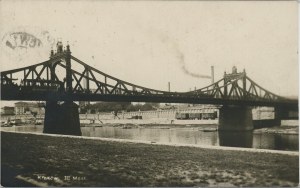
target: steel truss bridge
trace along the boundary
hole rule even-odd
[[[63,48],[62,44],[58,42],[56,53],[52,49],[50,59],[44,62],[21,68],[1,72],[1,100],[21,100],[44,101],[106,101],[151,102],[178,103],[211,104],[261,106],[288,106],[298,108],[298,100],[293,100],[279,96],[265,89],[248,77],[245,71],[238,73],[234,67],[232,73],[226,74],[225,72],[223,78],[208,86],[194,91],[184,92],[170,92],[152,89],[127,82],[104,73],[90,66],[82,61],[71,55],[70,47]]]

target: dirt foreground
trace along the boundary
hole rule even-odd
[[[190,147],[184,147],[149,144],[118,142],[99,140],[41,135],[1,132],[1,185],[6,187],[9,186],[132,186],[217,186],[226,187],[241,186],[253,186],[257,187],[268,186],[298,186],[299,180],[299,155],[293,155],[277,153],[230,150],[210,149]]]

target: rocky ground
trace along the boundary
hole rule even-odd
[[[126,124],[120,123],[117,123],[113,124],[84,124],[80,126],[82,127],[86,127],[109,126],[123,128],[144,128],[163,129],[169,129],[173,128],[184,129],[203,130],[212,130],[216,131],[218,129],[218,125],[216,124],[142,124],[144,123],[136,124],[128,123]]]
[[[299,181],[299,155],[293,155],[273,153],[238,151],[232,151],[187,147],[180,147],[146,144],[117,142],[98,140],[86,139],[15,133],[1,132],[1,182],[2,186],[31,186],[35,185],[42,186],[222,186],[253,186],[257,187],[266,186],[297,186]]]
[[[264,128],[254,130],[254,133],[267,133],[284,134],[299,134],[299,126],[278,126],[274,127]]]

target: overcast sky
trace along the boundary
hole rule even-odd
[[[59,38],[65,43],[69,41],[73,55],[88,64],[110,75],[135,84],[159,90],[167,90],[170,81],[172,91],[188,91],[195,87],[200,88],[209,85],[211,80],[205,77],[210,76],[210,67],[215,66],[215,80],[220,80],[225,71],[230,72],[234,64],[240,72],[245,68],[249,77],[265,88],[277,94],[284,95],[298,95],[298,61],[297,56],[298,14],[296,1],[268,1],[264,2],[252,1],[123,1],[1,1],[0,19],[1,23],[0,37],[1,41],[1,71],[30,65],[44,61],[48,59],[51,48]],[[15,46],[9,46],[6,41],[11,40],[12,33],[25,32],[33,38],[40,40],[41,44],[18,46],[18,40]]]

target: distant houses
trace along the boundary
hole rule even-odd
[[[1,115],[14,115],[15,114],[14,109],[16,108],[13,107],[5,106],[1,108]]]
[[[44,109],[39,103],[29,102],[16,102],[15,104],[14,102],[14,107],[6,106],[2,107],[1,110],[1,115],[16,115],[33,114],[44,114],[45,110]]]

